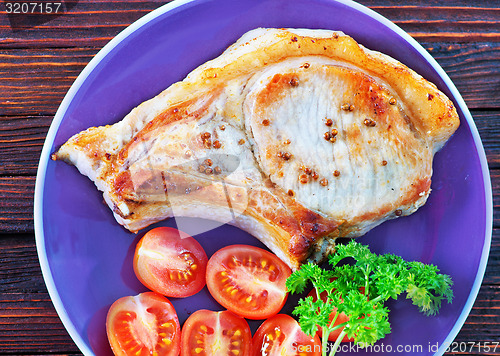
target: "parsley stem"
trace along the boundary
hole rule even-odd
[[[338,317],[339,313],[335,313],[335,315],[332,319],[329,325],[328,324],[328,328],[329,332],[330,332],[337,329],[337,327],[333,328],[334,325]]]
[[[322,356],[326,356],[327,351],[328,347],[328,339],[330,331],[331,330],[327,330],[323,329],[322,336]]]
[[[385,296],[379,295],[377,297],[371,300],[373,304],[374,303],[377,303],[382,300],[385,299]]]
[[[343,329],[337,338],[333,346],[331,352],[330,350],[329,356],[334,356],[336,353],[339,346],[343,339],[346,334],[346,333]],[[326,351],[325,352],[323,355],[326,355]],[[325,347],[324,349],[325,351],[327,349]]]
[[[369,266],[367,265],[365,269],[363,269],[364,273],[365,281],[365,286],[364,295],[367,296],[369,295],[369,289],[370,275],[371,271]]]
[[[291,293],[302,293],[310,281],[315,289],[318,299],[314,301],[312,296],[301,299],[298,306],[294,309],[294,315],[300,315],[301,328],[309,334],[314,334],[319,327],[324,332],[321,338],[322,356],[334,356],[340,347],[340,343],[346,335],[356,335],[355,339],[363,340],[364,344],[371,345],[392,331],[388,318],[389,310],[383,305],[390,297],[395,299],[403,292],[426,314],[436,314],[443,298],[451,303],[453,297],[451,276],[439,274],[439,270],[433,265],[426,265],[420,262],[409,262],[390,254],[380,255],[374,254],[364,245],[352,241],[347,244],[337,246],[337,252],[329,256],[329,262],[333,270],[326,270],[312,263],[304,264],[287,279],[287,286]],[[327,339],[334,330],[341,330],[331,349]],[[340,324],[338,316],[343,312],[350,320]],[[353,258],[356,262],[338,265],[345,258]]]

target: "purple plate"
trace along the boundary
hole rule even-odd
[[[142,235],[131,234],[116,223],[109,209],[102,202],[102,196],[90,181],[71,166],[50,160],[50,154],[73,134],[89,127],[117,122],[137,104],[154,96],[174,82],[181,80],[195,67],[215,57],[247,31],[259,27],[321,28],[344,31],[366,47],[383,52],[401,61],[434,83],[454,101],[461,118],[461,126],[444,148],[435,156],[432,192],[426,205],[412,216],[385,223],[358,240],[370,245],[373,251],[397,253],[407,259],[435,264],[453,278],[455,298],[452,304],[445,304],[437,317],[424,317],[406,299],[392,303],[390,316],[393,332],[371,349],[360,353],[373,355],[391,351],[407,355],[422,354],[442,354],[461,328],[474,302],[482,280],[490,248],[492,221],[492,193],[485,155],[476,127],[462,98],[448,77],[432,57],[412,38],[391,22],[365,7],[350,1],[318,0],[215,0],[183,1],[177,0],[154,11],[128,27],[100,51],[79,76],[64,99],[49,130],[41,157],[36,184],[35,201],[35,226],[37,247],[43,275],[57,312],[72,338],[85,355],[112,355],[105,333],[105,317],[110,304],[120,297],[137,294],[146,290],[137,280],[132,270],[132,257],[135,244]],[[195,236],[209,255],[227,243],[260,244],[255,238],[233,227],[224,225]],[[196,295],[185,299],[172,300],[181,321],[197,308],[221,309],[205,289]],[[184,226],[210,225],[211,221],[193,219],[176,221]],[[290,313],[294,301],[291,297],[284,310]],[[174,219],[157,225],[175,225]]]

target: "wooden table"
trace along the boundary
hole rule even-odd
[[[0,4],[0,350],[0,354],[79,354],[78,350],[61,323],[50,300],[42,276],[36,252],[33,223],[33,196],[38,159],[48,128],[63,97],[79,73],[96,53],[118,33],[132,22],[162,5],[166,1],[140,0],[64,0],[62,6],[63,14],[29,17],[7,15],[7,0]],[[484,144],[492,178],[494,205],[493,239],[489,261],[483,283],[472,311],[455,341],[473,344],[472,350],[460,354],[500,354],[500,346],[493,352],[477,347],[478,343],[500,341],[500,85],[500,2],[496,0],[361,0],[364,4],[396,23],[422,44],[447,72],[460,91],[472,113]]]

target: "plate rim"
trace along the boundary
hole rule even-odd
[[[66,308],[63,303],[54,281],[45,247],[45,240],[43,224],[43,195],[45,184],[45,175],[51,153],[51,149],[60,126],[69,106],[76,94],[88,77],[107,55],[124,40],[145,25],[162,15],[186,4],[198,1],[199,0],[174,0],[171,2],[163,5],[135,21],[120,32],[114,37],[100,50],[96,54],[89,62],[75,80],[64,97],[56,112],[45,139],[39,162],[35,184],[34,199],[34,226],[36,247],[43,278],[53,305],[62,323],[70,336],[80,350],[85,355],[94,355],[93,351],[87,344],[70,318]]]
[[[52,302],[59,317],[69,335],[84,355],[95,355],[71,321],[57,289],[50,267],[45,247],[45,241],[43,221],[43,199],[45,183],[45,175],[55,137],[70,104],[78,91],[92,72],[111,51],[124,40],[145,25],[166,13],[187,4],[201,2],[198,0],[175,0],[163,5],[140,18],[124,29],[106,44],[89,62],[77,77],[64,97],[57,111],[46,135],[39,161],[35,183],[34,200],[34,227],[36,247],[43,278]],[[460,109],[469,128],[477,151],[483,179],[483,185],[485,201],[485,233],[483,247],[477,272],[471,290],[462,310],[450,332],[434,355],[442,355],[458,334],[469,315],[481,287],[489,257],[492,236],[493,216],[493,206],[492,189],[486,154],[477,128],[471,114],[458,90],[445,71],[423,46],[397,25],[380,14],[369,8],[352,0],[327,0],[333,3],[343,4],[374,19],[398,35],[417,51],[433,68],[449,90],[456,104]]]

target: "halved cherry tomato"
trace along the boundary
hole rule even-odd
[[[109,342],[113,351],[116,356],[132,355],[136,356],[147,355],[178,355],[180,348],[181,331],[177,315],[170,301],[163,296],[153,292],[147,292],[134,296],[122,297],[113,303],[108,312],[106,322],[106,328]]]
[[[299,355],[316,356],[321,355],[321,343],[317,334],[313,337],[309,336],[302,331],[298,322],[290,316],[285,314],[279,314],[270,318],[263,322],[256,332],[253,338],[253,347],[252,356],[264,356]]]
[[[291,273],[291,269],[275,255],[261,248],[245,245],[232,245],[223,248],[214,253],[207,264],[207,286],[211,294],[221,305],[239,315],[249,319],[265,319],[278,313],[284,305],[287,298],[287,293],[285,283]]]
[[[182,329],[181,356],[201,355],[210,356],[228,355],[249,356],[251,351],[251,330],[246,320],[229,311],[224,311],[218,312],[206,310],[198,310],[191,315],[186,321]]]
[[[335,320],[334,326],[344,323],[349,321],[349,317],[342,311],[337,317],[336,322]],[[345,327],[341,327],[331,332],[328,338],[329,341],[335,342],[342,331]],[[309,292],[308,296],[312,296],[314,301],[318,300],[317,299],[317,294],[315,288]],[[320,297],[323,302],[326,302],[327,298],[327,291],[320,293]],[[337,308],[335,307],[333,311],[329,317],[330,323],[337,314]],[[353,341],[353,338],[348,338],[346,334],[341,341],[344,342],[349,342]],[[320,338],[322,337],[322,330],[323,329],[319,328],[317,333]]]
[[[197,293],[204,287],[207,261],[206,253],[202,247],[194,238],[183,232],[173,228],[165,227],[160,227],[151,230],[145,234],[136,246],[133,265],[136,276],[145,286],[156,292],[169,297],[186,297]]]

